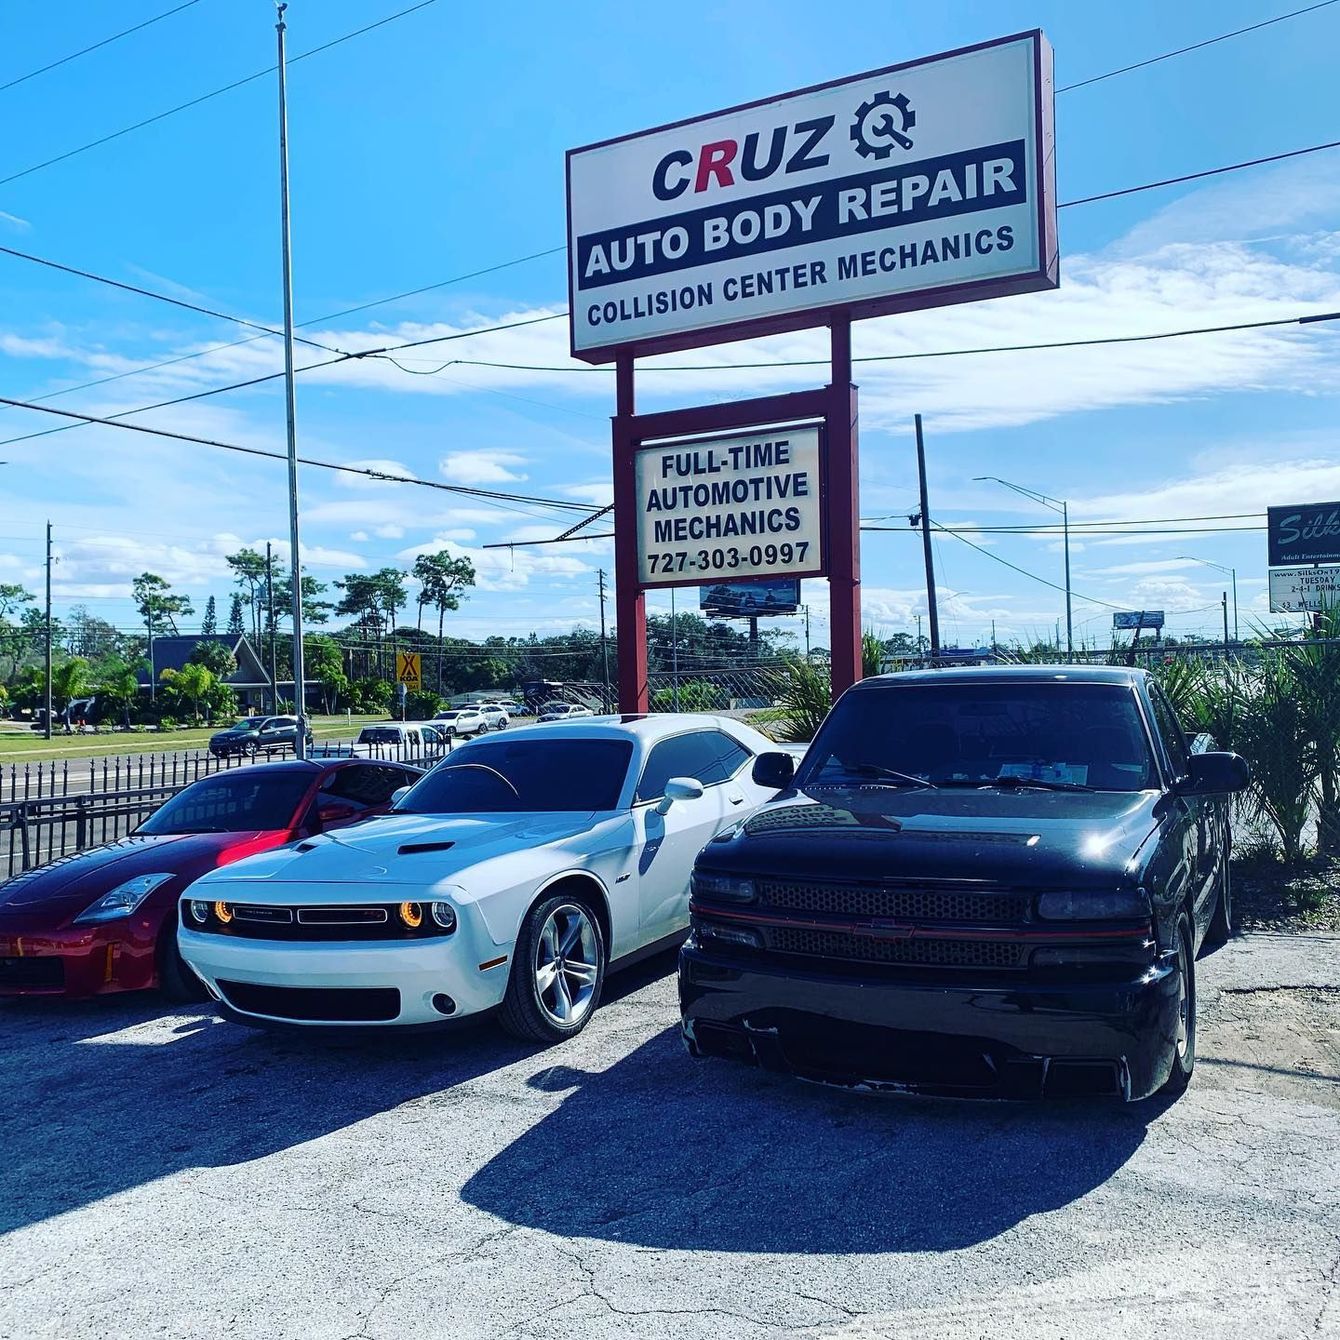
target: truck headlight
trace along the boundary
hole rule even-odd
[[[1041,894],[1038,899],[1037,914],[1040,919],[1097,921],[1106,920],[1148,919],[1151,914],[1150,904],[1146,893],[1141,889],[1105,892],[1050,892]]]
[[[124,882],[94,902],[74,919],[74,924],[96,924],[129,917],[154,890],[174,877],[172,871],[137,876]]]
[[[691,891],[694,895],[713,900],[741,903],[754,902],[757,896],[755,881],[751,878],[695,870],[691,877]]]

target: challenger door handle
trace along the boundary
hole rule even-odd
[[[743,804],[745,799],[742,795],[735,795],[733,796],[728,796],[729,803],[736,806]]]

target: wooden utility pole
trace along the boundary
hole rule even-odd
[[[921,414],[914,415],[919,485],[920,514],[919,518],[922,534],[930,636],[930,652],[932,657],[939,657],[940,644],[938,616],[931,536],[925,456]]]
[[[611,702],[606,621],[606,605],[605,572],[603,568],[598,570],[598,582],[601,630],[600,634],[602,661],[602,679],[603,691],[602,706],[606,711],[610,710]]]

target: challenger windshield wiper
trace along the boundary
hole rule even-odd
[[[894,785],[909,786],[924,789],[937,789],[936,784],[917,776],[875,764],[846,765],[843,778],[820,778],[812,785],[841,785],[845,781],[858,781],[866,783],[873,781]]]

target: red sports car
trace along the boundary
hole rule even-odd
[[[347,759],[269,763],[207,777],[176,794],[126,838],[60,858],[0,884],[0,995],[59,995],[71,998],[158,986],[173,999],[200,999],[204,992],[176,953],[176,908],[181,892],[205,872],[253,854],[385,811],[395,790],[418,779],[420,770],[389,762]]]

